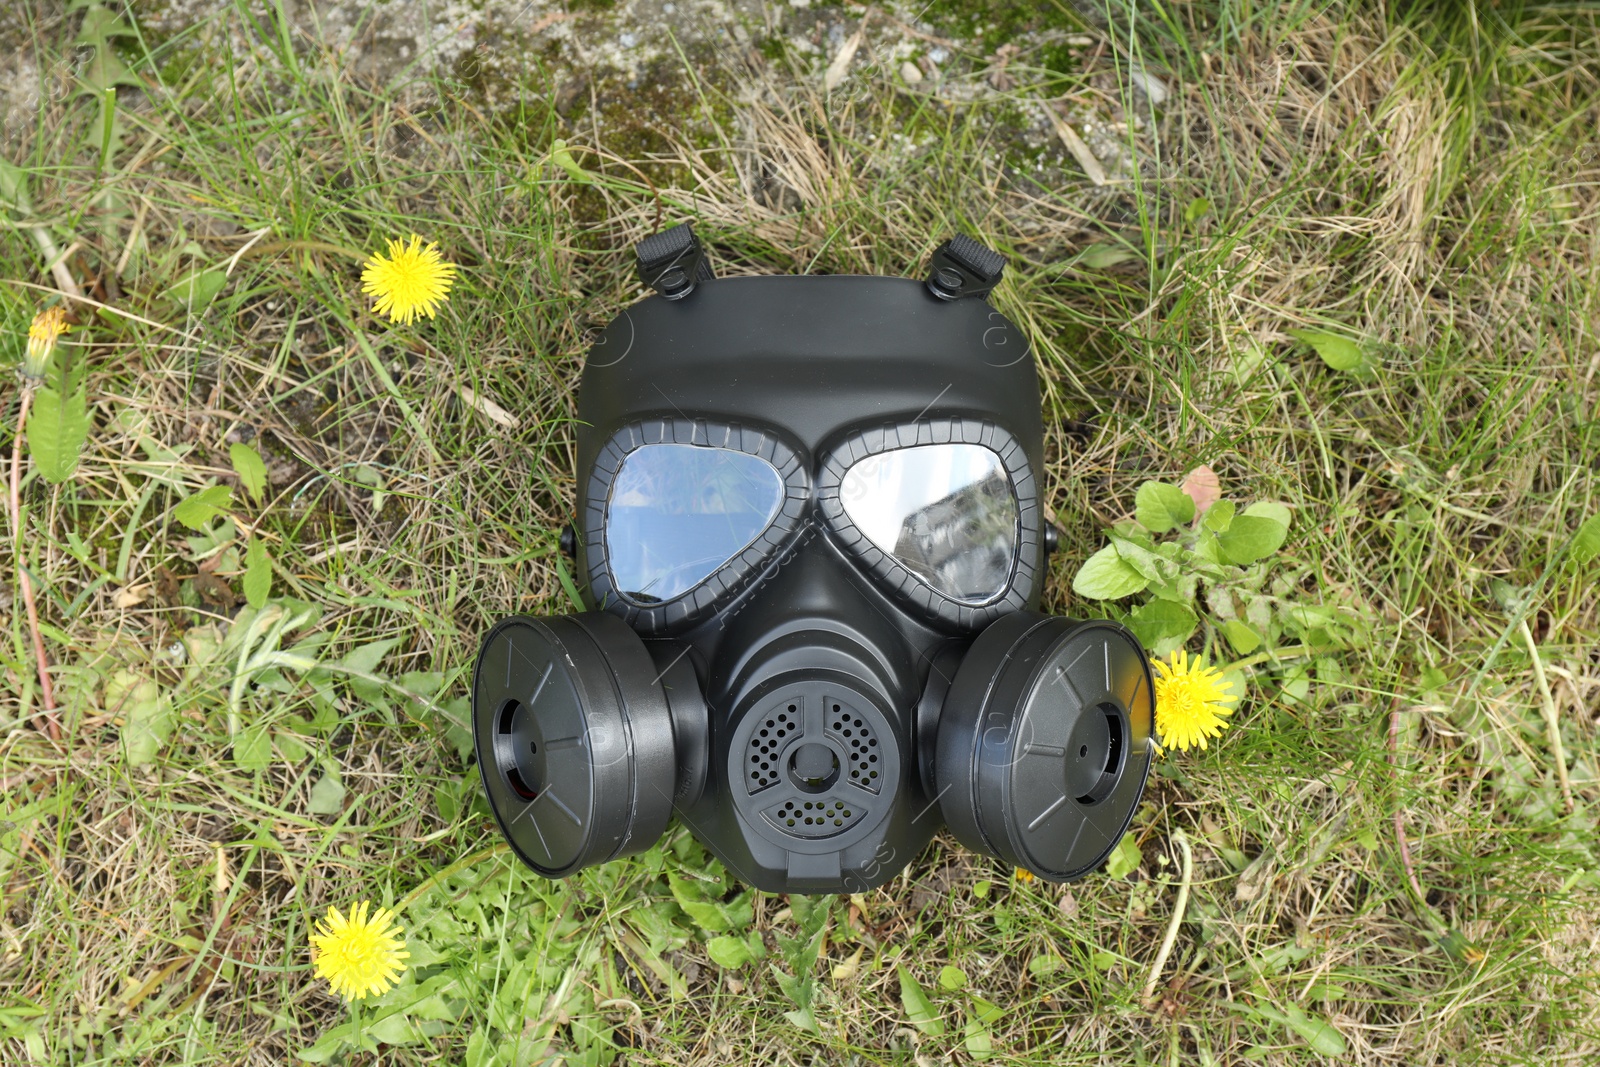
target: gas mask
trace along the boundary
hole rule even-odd
[[[766,892],[859,893],[893,878],[944,824],[964,846],[1054,882],[1093,871],[1122,837],[1141,797],[1153,752],[1154,681],[1143,648],[1121,625],[1043,615],[1037,608],[1055,532],[1043,513],[1043,441],[1038,380],[1026,338],[984,299],[1004,269],[1000,255],[961,235],[936,250],[926,280],[870,276],[714,277],[689,226],[650,236],[637,247],[640,275],[656,292],[610,322],[587,356],[578,397],[576,520],[562,535],[589,610],[567,615],[504,618],[485,637],[473,680],[474,745],[491,809],[518,857],[551,879],[648,849],[675,815],[738,878]]]

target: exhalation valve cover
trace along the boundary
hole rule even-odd
[[[738,877],[766,891],[813,893],[859,892],[890,880],[947,824],[961,845],[1056,882],[1091,873],[1123,836],[1141,797],[1153,754],[1154,680],[1140,644],[1119,624],[1052,617],[1037,610],[1053,534],[1042,507],[1043,441],[1037,376],[1024,336],[983,299],[1002,276],[1001,256],[963,236],[936,249],[924,280],[853,276],[714,278],[704,248],[684,224],[638,246],[640,277],[657,291],[613,320],[590,352],[578,396],[576,522],[561,534],[588,610],[573,615],[504,618],[486,635],[473,678],[473,725],[477,756],[491,810],[519,858],[553,879],[650,848],[674,816]]]

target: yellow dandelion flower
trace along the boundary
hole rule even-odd
[[[455,265],[442,260],[435,241],[423,246],[420,236],[412,233],[409,245],[400,240],[390,240],[387,258],[381,254],[370,257],[362,271],[362,293],[377,298],[373,309],[375,313],[388,315],[392,321],[408,325],[420,316],[433,317],[438,305],[446,299],[457,269]]]
[[[65,307],[55,306],[39,312],[33,319],[30,325],[23,370],[26,377],[37,378],[43,375],[45,366],[61,335],[70,331],[71,327],[67,320]]]
[[[1035,880],[1035,875],[1031,871],[1021,868],[1015,868],[1015,878],[1018,882],[1025,883],[1030,883]]]
[[[1159,659],[1155,660],[1156,725],[1158,734],[1166,746],[1185,751],[1191,747],[1207,748],[1207,739],[1219,737],[1234,709],[1230,705],[1239,699],[1217,667],[1206,665],[1202,657],[1190,658],[1186,650],[1178,649],[1171,654],[1170,663]]]
[[[369,902],[361,901],[354,907],[348,920],[334,907],[329,908],[326,920],[319,922],[312,938],[316,974],[329,982],[334,993],[347,999],[364,999],[368,994],[381,995],[397,982],[409,956],[399,935],[401,927],[391,925],[392,913],[381,907],[368,919]]]

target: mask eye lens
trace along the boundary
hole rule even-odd
[[[941,594],[964,603],[984,603],[1003,592],[1009,580],[1018,542],[1019,510],[1012,483],[997,453],[980,445],[952,443],[912,447],[870,455],[848,468],[840,484],[839,497],[846,516],[872,543]]]
[[[646,444],[628,454],[611,487],[604,535],[613,582],[622,596],[637,604],[668,602],[698,585],[753,542],[775,520],[784,497],[784,483],[778,471],[762,458],[735,450],[678,444]]]

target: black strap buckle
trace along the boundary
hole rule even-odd
[[[948,301],[968,297],[984,297],[1000,282],[1005,264],[1003,256],[965,235],[958,234],[937,248],[932,255],[926,284],[929,290],[939,299]]]
[[[637,268],[640,279],[667,300],[678,300],[689,295],[700,282],[714,279],[714,275],[699,239],[695,236],[689,223],[685,223],[641,240],[636,246]]]

